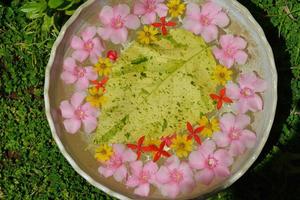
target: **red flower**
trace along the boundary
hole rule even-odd
[[[162,33],[163,35],[167,35],[168,31],[167,33],[167,28],[165,27],[171,27],[176,26],[176,23],[174,22],[168,22],[166,21],[166,17],[161,17],[160,20],[162,22],[157,22],[152,24],[152,26],[159,28],[161,28]]]
[[[221,109],[221,108],[223,104],[223,102],[228,103],[233,103],[233,102],[230,98],[226,96],[226,89],[224,88],[220,90],[219,95],[215,94],[210,94],[210,96],[213,100],[217,101],[217,108],[218,110]]]
[[[108,51],[107,56],[107,58],[108,58],[113,61],[116,61],[118,57],[117,51],[112,50]]]
[[[198,135],[198,133],[200,133],[204,128],[204,126],[199,127],[194,130],[193,126],[189,123],[191,122],[187,122],[187,130],[188,130],[190,134],[188,135],[187,139],[190,140],[193,138],[194,138],[197,143],[200,144],[202,143],[201,139]]]
[[[149,146],[149,150],[152,151],[156,152],[153,159],[154,162],[158,161],[161,157],[161,156],[170,157],[171,155],[171,154],[164,150],[164,148],[166,144],[166,143],[167,142],[163,141],[158,148],[156,145],[151,145]]]
[[[174,134],[163,137],[161,137],[161,141],[166,143],[167,146],[170,147],[172,143],[172,141],[175,137],[176,139],[176,135],[174,132]]]
[[[105,91],[105,87],[104,87],[108,80],[108,77],[104,77],[101,81],[94,80],[90,82],[92,82],[92,85],[93,83],[98,91],[101,87],[102,88],[104,93],[106,90]]]
[[[142,146],[143,143],[145,139],[145,136],[143,136],[140,138],[139,139],[137,143],[137,145],[133,144],[127,144],[127,147],[133,150],[136,150],[137,156],[137,160],[139,160],[141,156],[142,153],[151,151],[152,150],[151,145],[149,146]]]

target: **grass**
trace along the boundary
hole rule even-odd
[[[43,0],[32,9],[28,11],[28,1],[16,0],[5,0],[0,3],[0,136],[0,199],[113,199],[90,185],[75,172],[60,153],[53,140],[45,117],[43,97],[44,72],[51,48],[61,26],[76,7],[80,4],[80,0],[49,0],[48,4]],[[261,24],[274,51],[279,78],[279,102],[274,124],[268,142],[259,158],[247,173],[229,188],[216,195],[210,199],[240,199],[244,200],[273,199],[299,199],[300,191],[300,147],[299,143],[300,109],[300,5],[299,0],[240,0],[252,13],[257,20]]]

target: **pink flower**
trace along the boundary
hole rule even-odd
[[[81,92],[77,92],[71,97],[70,102],[66,100],[61,102],[60,107],[62,113],[62,117],[66,118],[63,122],[66,130],[70,133],[73,134],[77,132],[80,129],[82,122],[84,127],[84,131],[87,133],[91,133],[96,127],[97,126],[97,122],[98,110],[94,108],[88,103],[86,103],[82,105],[82,103],[86,96],[85,93]]]
[[[230,175],[230,171],[228,167],[232,165],[233,161],[233,159],[229,153],[226,150],[222,149],[216,150],[216,146],[213,140],[206,140],[199,148],[198,150],[191,153],[189,157],[189,163],[192,168],[202,170],[195,174],[195,178],[199,181],[206,185],[208,185],[213,181],[214,177],[227,177]]]
[[[247,148],[251,148],[255,145],[256,141],[256,135],[252,131],[245,129],[250,123],[250,117],[246,115],[242,114],[235,116],[230,113],[226,113],[228,114],[224,114],[220,119],[220,122],[221,132],[216,132],[213,136],[213,138],[218,146],[221,147],[228,147],[229,145],[229,153],[234,156],[240,155],[244,153],[246,149]]]
[[[98,30],[98,34],[105,40],[106,40],[110,39],[114,44],[118,44],[126,42],[128,34],[128,32],[127,28],[132,29],[136,29],[140,26],[140,22],[137,16],[135,15],[130,14],[130,8],[125,4],[119,4],[113,7],[113,8],[109,6],[104,6],[101,11],[99,15],[100,20],[102,23],[104,27],[100,27]]]
[[[75,36],[74,35],[71,41],[71,47],[75,50],[72,55],[75,59],[81,62],[85,61],[89,56],[92,63],[97,63],[98,58],[104,50],[103,44],[101,42],[99,38],[95,37],[96,35],[96,28],[94,27],[88,27],[81,33],[81,37]]]
[[[220,38],[220,44],[222,48],[223,49],[217,48],[217,47],[213,49],[213,53],[216,58],[217,59],[218,59],[220,63],[228,68],[231,68],[234,64],[235,62],[239,64],[245,64],[248,58],[248,54],[243,50],[247,47],[247,43],[243,38],[239,37],[235,37],[232,35],[222,35]]]
[[[135,194],[142,196],[148,196],[150,191],[150,183],[154,183],[155,181],[156,173],[158,169],[158,168],[157,164],[152,161],[150,161],[143,166],[143,165],[142,161],[137,161],[130,163],[130,164],[132,175],[128,177],[128,179],[126,185],[130,187],[137,187],[134,191]]]
[[[100,166],[98,169],[99,173],[106,177],[106,178],[112,176],[114,177],[116,181],[120,182],[127,177],[127,169],[125,165],[128,162],[132,162],[136,160],[137,158],[136,154],[131,150],[125,148],[125,145],[121,144],[113,144],[113,147],[114,153],[110,160],[106,162],[104,167]]]
[[[252,73],[241,74],[238,80],[238,84],[232,83],[228,83],[226,87],[228,97],[236,101],[233,105],[234,108],[240,113],[245,113],[249,110],[253,112],[255,112],[259,111],[263,109],[263,102],[262,98],[256,93],[265,91],[267,87],[267,83],[266,81],[259,78],[258,77],[254,72],[250,72]]]
[[[134,14],[139,15],[141,16],[141,20],[143,24],[151,24],[155,22],[156,18],[156,13],[159,17],[163,17],[167,15],[168,9],[166,5],[162,3],[165,1],[163,0],[139,0],[134,6]]]
[[[163,195],[168,197],[175,198],[180,192],[184,192],[191,191],[194,186],[195,186],[194,182],[192,169],[189,167],[188,163],[179,161],[178,157],[174,156],[172,156],[166,160],[165,165],[161,166],[159,170],[156,175],[157,185]]]
[[[229,19],[226,13],[222,11],[222,8],[214,3],[209,1],[200,8],[197,4],[193,3],[189,3],[187,6],[186,12],[186,16],[183,20],[183,27],[188,30],[191,31],[196,34],[201,34],[204,39],[206,42],[210,42],[216,39],[217,39],[218,33],[218,26],[221,27],[226,27],[229,23]]]
[[[77,64],[74,58],[70,57],[64,61],[63,70],[64,68],[64,70],[61,75],[61,79],[67,84],[71,84],[75,83],[76,85],[76,89],[79,90],[85,90],[89,85],[89,81],[97,79],[98,75],[94,72],[93,67],[83,67]]]

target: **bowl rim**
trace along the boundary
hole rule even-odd
[[[49,60],[45,72],[44,95],[45,111],[46,115],[51,131],[53,137],[60,151],[67,160],[74,170],[88,182],[95,187],[110,195],[119,199],[125,200],[130,199],[124,195],[120,194],[105,186],[101,184],[95,180],[83,170],[82,170],[74,160],[71,155],[67,152],[58,135],[55,128],[54,122],[51,115],[50,106],[49,94],[50,80],[50,74],[54,61],[56,54],[56,50],[60,44],[66,32],[70,25],[72,25],[84,9],[88,7],[98,0],[88,0],[80,6],[77,9],[74,13],[63,26],[55,42],[52,47]],[[262,137],[260,142],[250,159],[246,161],[240,169],[230,177],[219,187],[212,191],[208,193],[203,195],[203,198],[207,197],[224,189],[230,186],[242,176],[246,173],[246,172],[259,156],[268,138],[274,121],[276,110],[278,97],[277,90],[278,77],[276,68],[272,49],[266,38],[264,31],[258,23],[254,18],[248,9],[236,0],[227,0],[238,10],[245,14],[248,20],[252,23],[253,27],[260,37],[262,44],[265,48],[271,67],[270,71],[273,78],[272,87],[274,94],[273,103],[270,118],[268,125],[266,129],[266,134]]]

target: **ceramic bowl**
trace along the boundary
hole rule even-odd
[[[139,199],[127,187],[112,180],[101,177],[98,172],[98,164],[91,152],[86,150],[87,143],[85,136],[81,134],[71,135],[66,132],[62,124],[62,120],[59,108],[60,102],[70,95],[71,91],[65,87],[60,78],[63,62],[67,49],[70,44],[70,38],[74,33],[78,33],[86,22],[92,23],[97,20],[98,13],[105,4],[120,2],[114,0],[110,1],[104,0],[89,0],[81,6],[76,11],[63,27],[52,49],[50,59],[46,69],[46,73],[44,93],[47,118],[54,138],[61,152],[75,170],[92,185],[112,196],[122,199]],[[231,19],[231,23],[228,29],[233,32],[243,35],[248,41],[248,50],[251,58],[243,68],[243,71],[255,70],[268,82],[268,88],[263,94],[263,98],[265,103],[263,111],[255,114],[253,128],[256,132],[258,141],[255,147],[249,151],[235,162],[232,168],[232,175],[225,180],[207,187],[198,187],[190,193],[178,196],[179,199],[204,198],[231,185],[245,173],[253,163],[259,155],[268,137],[274,118],[277,100],[277,75],[272,50],[268,42],[262,29],[247,9],[235,0],[215,0],[215,2],[221,5],[228,13]],[[149,199],[163,199],[165,198],[157,194],[149,195]],[[130,3],[131,1],[125,1],[122,2]]]

